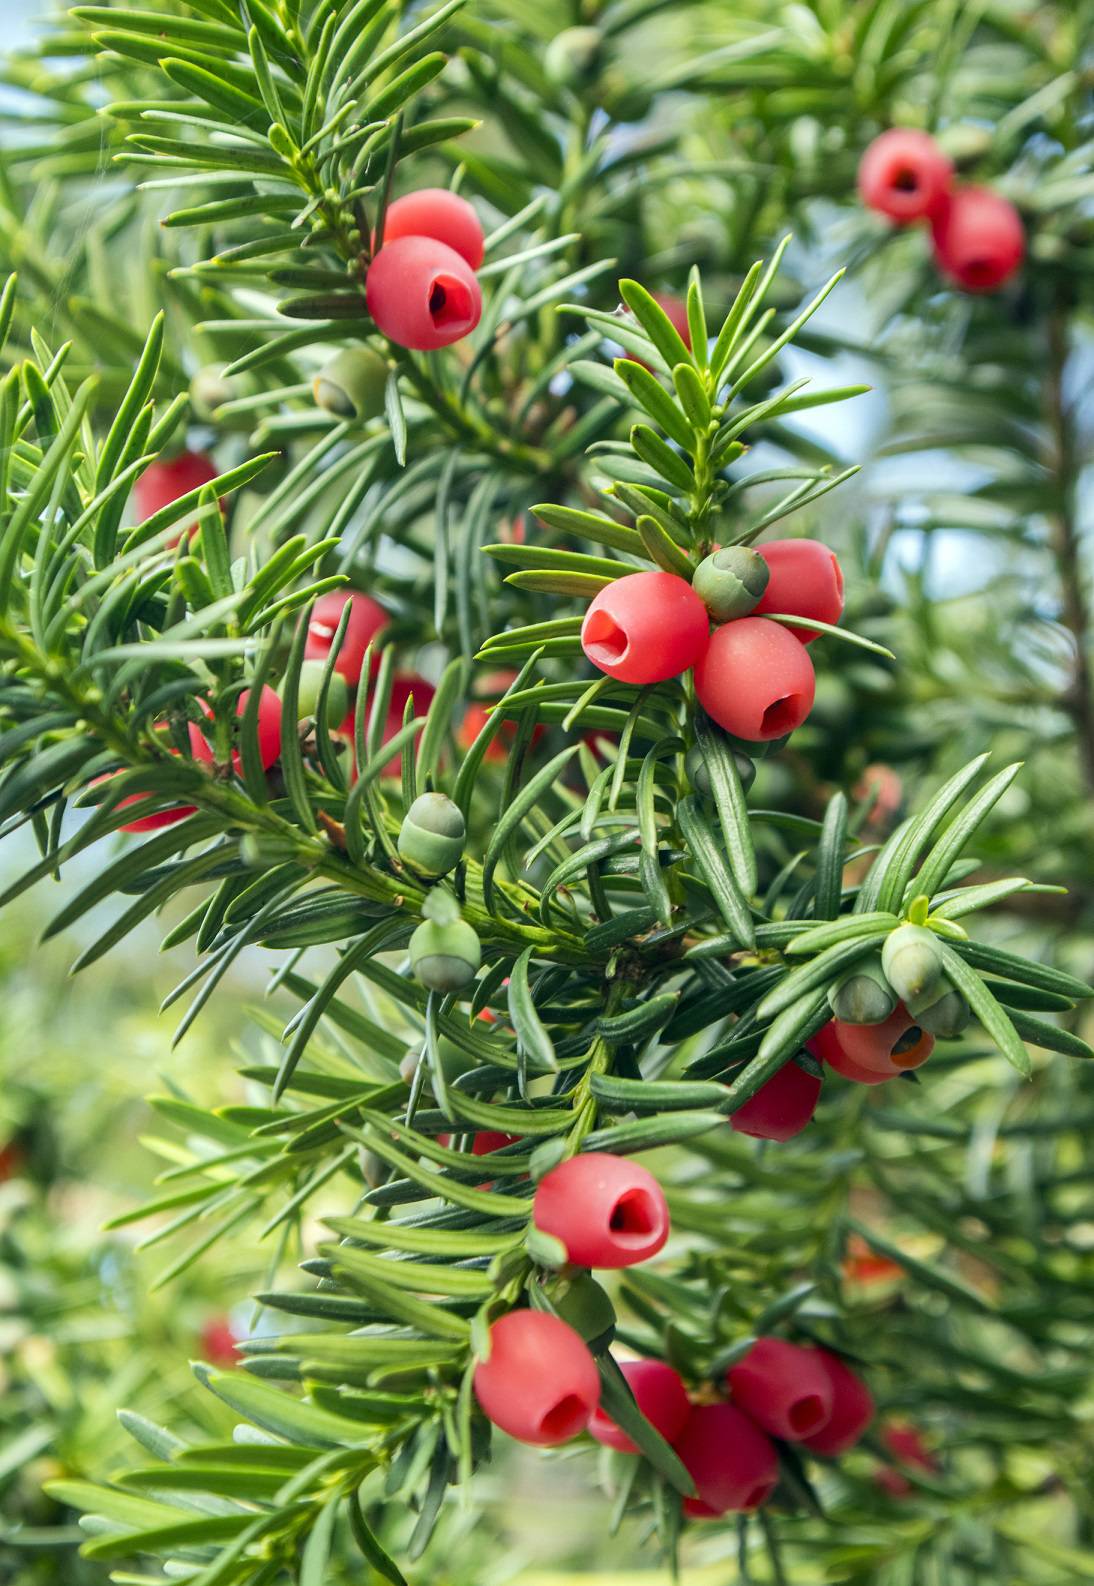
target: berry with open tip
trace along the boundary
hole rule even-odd
[[[649,1259],[663,1247],[669,1234],[669,1216],[664,1194],[655,1176],[632,1159],[591,1152],[566,1159],[542,1178],[537,1187],[533,1204],[533,1220],[537,1228],[558,1238],[566,1248],[570,1260],[580,1266],[600,1268],[624,1268]]]
[[[475,1367],[474,1390],[483,1413],[499,1428],[520,1441],[539,1446],[552,1446],[567,1442],[586,1429],[599,1403],[600,1379],[593,1356],[577,1332],[553,1315],[528,1309],[508,1312],[490,1326],[490,1356]]]

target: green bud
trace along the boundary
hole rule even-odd
[[[426,919],[414,932],[409,945],[409,953],[412,970],[419,983],[428,989],[443,993],[460,991],[472,982],[481,964],[481,944],[477,934],[471,926],[460,919],[447,925]]]
[[[700,749],[696,744],[687,753],[685,767],[688,780],[694,791],[702,797],[709,798],[713,795],[708,769]],[[755,779],[756,769],[754,761],[741,751],[733,750],[733,756],[743,790],[747,792]]]
[[[770,574],[767,564],[758,552],[748,546],[729,546],[706,557],[698,566],[693,577],[693,588],[715,621],[726,622],[746,615],[754,609],[766,590]]]
[[[298,689],[298,716],[299,720],[316,717],[321,687],[326,665],[323,660],[304,661],[300,670]],[[332,674],[327,695],[327,725],[332,728],[338,726],[347,716],[350,706],[349,687],[344,677],[336,671]]]
[[[362,1176],[366,1184],[371,1188],[377,1188],[386,1181],[390,1171],[387,1163],[370,1149],[363,1147],[359,1150],[359,1165]]]
[[[466,827],[463,815],[458,806],[443,793],[427,792],[416,798],[405,815],[398,837],[398,851],[407,862],[423,875],[436,878],[448,873],[458,862],[462,854],[466,835]]]
[[[207,365],[197,371],[192,378],[190,385],[191,406],[196,417],[206,423],[213,422],[216,409],[240,394],[238,381],[225,377],[223,365]]]
[[[889,934],[882,948],[882,967],[886,978],[899,999],[907,1004],[928,1001],[940,980],[942,972],[942,952],[940,943],[934,933],[920,925],[904,924]]]
[[[565,28],[551,40],[544,54],[544,66],[548,79],[558,86],[574,88],[587,81],[596,71],[600,62],[603,40],[598,28],[586,26]]]
[[[616,1324],[616,1315],[610,1298],[598,1282],[587,1273],[581,1273],[573,1279],[559,1295],[551,1297],[559,1316],[588,1343],[604,1339],[609,1343]]]
[[[828,1001],[835,1017],[845,1023],[864,1025],[881,1023],[893,1013],[898,999],[884,976],[879,960],[853,965],[828,991]]]
[[[931,1001],[909,1007],[909,1012],[923,1030],[941,1039],[953,1039],[962,1033],[970,1021],[971,1013],[968,1003],[963,994],[955,989],[946,988]]]
[[[317,406],[337,417],[364,420],[380,416],[384,412],[385,394],[389,371],[386,361],[370,347],[357,346],[344,349],[328,362],[313,380],[313,395]]]

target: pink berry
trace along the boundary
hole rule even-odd
[[[152,813],[122,825],[118,828],[123,831],[137,833],[161,829],[177,823],[197,811],[195,806],[173,806]],[[148,799],[148,793],[135,793],[122,799],[116,807],[122,809]],[[94,779],[96,784],[124,774],[119,770]]]
[[[201,1331],[201,1346],[202,1356],[209,1364],[219,1368],[229,1368],[237,1364],[239,1359],[238,1340],[230,1321],[225,1317],[217,1317],[207,1320]]]
[[[644,685],[666,680],[696,666],[709,640],[709,621],[705,607],[686,579],[660,570],[626,575],[601,589],[589,605],[581,629],[581,643],[586,656],[598,669],[623,682]]]
[[[465,260],[451,248],[431,237],[403,236],[379,249],[369,266],[366,281],[367,306],[379,330],[397,345],[418,350],[434,350],[452,344],[469,334],[478,323],[482,308],[481,290],[475,276]]]
[[[475,1134],[472,1145],[472,1155],[477,1156],[484,1156],[511,1144],[516,1143],[521,1137],[497,1131],[485,1130]]]
[[[814,1436],[826,1426],[833,1410],[834,1395],[830,1378],[817,1357],[817,1352],[777,1338],[759,1338],[742,1360],[728,1370],[727,1379],[734,1403],[764,1430],[773,1436],[793,1442]]]
[[[888,1078],[918,1067],[929,1058],[935,1043],[933,1035],[921,1030],[903,1004],[899,1004],[889,1018],[877,1024],[859,1025],[833,1020],[834,1032],[843,1053],[853,1064]]]
[[[969,186],[956,191],[947,209],[934,220],[932,228],[935,258],[940,269],[964,290],[975,293],[993,292],[1011,278],[1019,268],[1025,256],[1025,228],[1017,209],[1007,199],[988,188]]]
[[[388,206],[385,217],[383,243],[387,245],[403,237],[425,237],[441,242],[461,256],[473,271],[483,263],[484,249],[483,231],[475,210],[467,200],[446,189],[430,188],[413,192],[395,200]]]
[[[134,498],[140,521],[145,521],[186,494],[216,479],[219,475],[215,464],[205,453],[186,450],[170,458],[154,460],[134,484]],[[181,530],[165,542],[168,548],[174,548],[181,540],[184,532],[194,533],[196,523],[187,530]],[[226,503],[221,500],[221,511],[225,510]]]
[[[678,1373],[666,1363],[655,1360],[623,1361],[619,1367],[629,1385],[641,1413],[670,1444],[675,1443],[688,1419],[691,1409],[684,1384]],[[601,1407],[594,1414],[589,1426],[590,1433],[598,1442],[622,1452],[634,1454],[639,1452],[638,1448]]]
[[[809,539],[774,541],[756,548],[770,572],[768,583],[751,615],[758,616],[768,613],[799,616],[833,625],[838,622],[844,603],[844,588],[841,568],[835,554],[820,542]],[[815,631],[790,626],[786,629],[804,644],[809,645],[819,636]]]
[[[831,1417],[821,1431],[802,1440],[812,1453],[828,1456],[842,1455],[859,1441],[872,1420],[875,1410],[873,1398],[865,1383],[840,1357],[827,1350],[819,1349],[813,1352],[830,1379],[833,1401]]]
[[[350,616],[334,668],[353,686],[360,679],[368,646],[388,624],[389,618],[385,609],[369,596],[359,591],[336,590],[323,596],[315,603],[309,623],[304,655],[306,660],[327,660],[346,604],[350,605]],[[373,671],[378,665],[378,657],[374,654],[372,662]]]
[[[646,1261],[664,1246],[669,1233],[669,1214],[661,1186],[651,1173],[633,1160],[604,1153],[589,1153],[567,1159],[544,1176],[537,1186],[533,1204],[533,1221],[539,1229],[560,1239],[574,1264],[585,1267],[620,1268]]]
[[[264,686],[259,707],[257,733],[260,758],[263,769],[269,769],[279,757],[281,749],[281,701],[279,695],[270,686]],[[191,753],[194,759],[205,764],[213,764],[215,750],[195,723],[189,723]],[[251,690],[244,690],[239,697],[236,713],[239,718],[244,714]],[[237,774],[242,774],[242,758],[239,750],[232,750],[232,764]],[[200,701],[201,708],[207,716],[212,717],[212,709],[206,702]]]
[[[779,738],[799,727],[812,709],[815,691],[815,676],[807,651],[787,628],[761,617],[752,616],[726,623],[715,630],[707,648],[694,669],[696,693],[703,708],[723,729],[746,741],[765,741]]]
[[[599,1403],[600,1384],[597,1368],[589,1349],[574,1329],[553,1315],[531,1310],[517,1310],[500,1317],[490,1328],[490,1356],[475,1367],[474,1392],[484,1413],[499,1428],[522,1442],[549,1447],[566,1442],[586,1429]]]
[[[683,1500],[685,1513],[696,1518],[713,1518],[731,1511],[743,1512],[757,1508],[769,1498],[779,1480],[776,1450],[767,1436],[738,1408],[725,1402],[694,1407],[673,1447],[694,1481],[697,1496]]]
[[[805,1129],[813,1117],[821,1089],[821,1079],[792,1060],[783,1065],[745,1104],[730,1116],[730,1124],[735,1131],[758,1138],[783,1142],[790,1139]]]
[[[652,293],[654,300],[664,312],[688,349],[691,350],[691,338],[686,301],[674,295],[665,293]]]
[[[901,225],[931,217],[945,207],[951,188],[953,172],[952,164],[932,137],[923,131],[907,128],[892,128],[874,139],[863,154],[858,173],[858,186],[863,203]]]
[[[894,1068],[888,1073],[865,1068],[851,1060],[843,1050],[836,1029],[836,1020],[831,1020],[806,1043],[807,1049],[820,1060],[826,1063],[843,1077],[858,1083],[873,1085],[882,1083],[891,1078],[897,1077],[899,1071]]]

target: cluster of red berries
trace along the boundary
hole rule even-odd
[[[917,129],[893,128],[878,136],[865,151],[857,174],[862,202],[901,226],[922,221],[930,225],[935,260],[941,272],[969,292],[994,292],[1015,274],[1025,257],[1025,228],[1015,205],[994,190],[980,185],[954,186],[953,164],[932,137]]]
[[[615,580],[593,597],[582,624],[581,641],[586,657],[604,673],[626,683],[649,685],[692,671],[697,698],[710,717],[735,737],[756,743],[781,738],[802,724],[814,704],[815,674],[806,648],[818,635],[817,630],[771,621],[767,612],[834,625],[843,610],[843,579],[837,558],[825,545],[810,539],[774,541],[762,547],[731,546],[714,552],[697,567],[692,581],[668,572],[639,572]]]
[[[395,345],[418,350],[435,350],[464,338],[478,325],[482,307],[481,289],[475,273],[484,259],[483,229],[470,203],[446,189],[423,189],[392,202],[385,213],[382,243],[371,258],[366,277],[367,307],[379,330]]]

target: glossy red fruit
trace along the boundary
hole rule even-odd
[[[812,708],[815,692],[815,674],[806,650],[787,628],[761,617],[749,616],[717,627],[694,671],[696,694],[703,708],[718,724],[738,738],[758,743],[782,737],[802,724]]]
[[[474,208],[467,200],[446,189],[430,188],[410,193],[393,201],[386,210],[383,242],[387,245],[403,237],[422,237],[434,239],[446,245],[462,257],[472,270],[477,270],[483,261],[484,249],[483,229]]]
[[[953,170],[951,162],[931,136],[920,130],[908,128],[892,128],[874,139],[863,154],[858,173],[858,185],[863,204],[902,225],[931,217],[945,208],[951,191]]]
[[[709,640],[709,621],[705,607],[686,579],[660,570],[625,575],[603,588],[591,601],[582,624],[581,641],[585,656],[601,671],[624,682],[645,685],[672,678],[698,664]]]
[[[919,1431],[911,1425],[891,1425],[881,1432],[881,1441],[888,1451],[903,1465],[930,1473],[936,1473],[940,1468],[938,1461],[924,1443]],[[913,1491],[913,1486],[899,1469],[882,1466],[875,1474],[875,1482],[896,1499],[907,1498]]]
[[[768,1337],[758,1339],[741,1361],[728,1370],[727,1379],[734,1403],[768,1434],[790,1441],[799,1441],[816,1435],[825,1427],[833,1411],[834,1396],[830,1377],[817,1357],[818,1352],[781,1339]]]
[[[375,255],[366,274],[366,296],[368,309],[380,331],[397,345],[418,350],[437,350],[463,338],[475,328],[481,315],[482,299],[478,280],[464,259],[450,247],[430,237],[405,236],[383,246]]]
[[[206,1321],[201,1330],[201,1348],[202,1358],[212,1366],[224,1369],[234,1366],[239,1360],[238,1338],[228,1318],[224,1317],[214,1317]]]
[[[833,625],[838,622],[844,603],[844,586],[841,568],[835,554],[820,542],[808,538],[770,542],[756,548],[771,572],[768,583],[752,614],[758,616],[769,613],[800,616]],[[820,636],[810,629],[788,626],[786,630],[807,646]]]
[[[676,330],[687,348],[691,350],[691,338],[686,301],[672,294],[660,293],[652,293],[653,298],[661,308]]]
[[[843,1050],[836,1029],[836,1021],[830,1020],[818,1033],[805,1043],[808,1051],[831,1067],[843,1077],[858,1083],[873,1085],[882,1083],[891,1078],[897,1077],[899,1071],[894,1068],[888,1073],[867,1069],[852,1061]]]
[[[938,216],[932,227],[935,258],[940,269],[964,290],[975,293],[991,292],[1005,284],[1021,266],[1026,250],[1025,228],[1017,210],[1009,200],[989,188],[970,186],[957,190],[947,209]]]
[[[211,482],[218,477],[218,471],[211,458],[204,453],[186,450],[172,457],[153,461],[135,483],[133,492],[139,520],[143,522],[191,491]],[[187,530],[181,528],[178,533],[167,539],[166,546],[172,548],[178,544]],[[226,504],[221,501],[222,512]],[[194,525],[188,531],[193,533]]]
[[[641,1413],[670,1444],[675,1443],[690,1415],[691,1407],[683,1381],[671,1366],[656,1359],[620,1362],[620,1370],[626,1379]],[[599,1442],[618,1451],[633,1454],[639,1452],[637,1446],[600,1407],[595,1413],[589,1425],[590,1434]]]
[[[832,1412],[828,1422],[821,1431],[803,1440],[804,1446],[814,1453],[826,1456],[840,1456],[858,1442],[874,1417],[875,1409],[873,1397],[863,1380],[838,1356],[827,1350],[818,1349],[813,1352],[828,1376],[832,1390]]]
[[[791,1059],[759,1088],[754,1096],[730,1116],[730,1124],[735,1131],[752,1137],[783,1142],[793,1137],[805,1129],[813,1117],[822,1086],[821,1078],[807,1071]]]
[[[281,749],[281,700],[275,690],[264,685],[259,707],[257,735],[260,758],[264,769],[269,769],[279,757]],[[215,750],[196,724],[190,722],[188,726],[192,756],[195,760],[207,764],[213,764]],[[236,711],[238,718],[244,714],[251,691],[245,689],[239,696]],[[242,774],[242,758],[239,750],[232,750],[232,766],[237,774]],[[213,715],[212,709],[206,702],[200,701],[201,708],[208,717]]]
[[[393,679],[381,742],[386,745],[402,728],[405,709],[409,701],[413,698],[415,716],[421,717],[427,713],[436,691],[432,684],[416,674],[400,674]],[[386,777],[401,777],[401,754],[395,754],[385,765],[380,775]],[[354,712],[352,708],[337,730],[337,735],[354,741]],[[352,778],[356,779],[358,767],[354,764]]]
[[[586,1429],[599,1403],[600,1379],[592,1354],[577,1332],[554,1315],[530,1310],[517,1310],[500,1317],[490,1328],[490,1356],[475,1367],[474,1379],[475,1395],[484,1413],[499,1428],[520,1441],[541,1446],[565,1443]]]
[[[350,616],[334,668],[353,686],[360,679],[368,646],[388,624],[389,618],[385,609],[369,596],[359,591],[336,590],[321,597],[316,602],[309,622],[304,655],[305,660],[327,661],[345,606],[350,605]],[[379,657],[374,652],[371,665],[373,670],[379,665]]]
[[[137,833],[161,829],[177,823],[197,811],[195,806],[174,806],[160,810],[119,826],[121,831]],[[148,800],[149,794],[139,792],[128,796],[120,801],[116,808],[121,809]],[[94,779],[95,784],[111,780],[114,776],[125,774],[119,770]]]
[[[484,1156],[511,1144],[517,1143],[522,1137],[512,1135],[498,1131],[484,1130],[475,1134],[472,1145],[472,1155],[477,1156]]]
[[[606,1153],[587,1153],[565,1160],[539,1180],[533,1203],[533,1220],[537,1228],[560,1239],[574,1264],[594,1268],[622,1268],[647,1260],[663,1248],[669,1233],[669,1213],[658,1179],[633,1159],[616,1157]]]
[[[778,1462],[774,1445],[749,1417],[733,1404],[718,1403],[694,1407],[673,1447],[695,1483],[696,1496],[684,1500],[684,1513],[697,1518],[712,1518],[731,1512],[753,1511],[769,1498],[778,1481]]]
[[[856,1025],[833,1020],[834,1032],[844,1056],[858,1067],[888,1078],[918,1067],[928,1059],[934,1047],[934,1037],[919,1027],[901,1002],[887,1020],[871,1025]]]
[[[472,699],[467,707],[458,732],[458,740],[462,748],[470,748],[491,717],[484,701],[495,700],[505,693],[517,676],[515,671],[503,670],[485,675],[480,681],[478,687],[482,694],[482,699]],[[492,763],[506,763],[510,749],[516,738],[518,730],[516,721],[507,718],[488,745],[484,759]],[[534,747],[547,731],[541,724],[533,728],[531,743]]]

